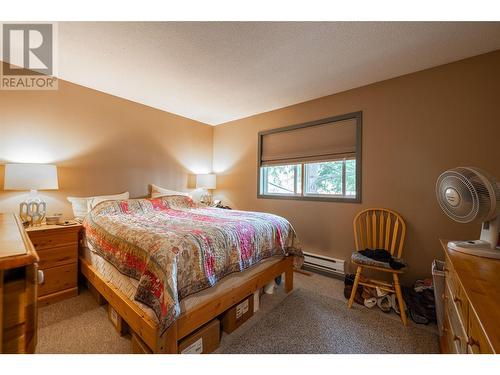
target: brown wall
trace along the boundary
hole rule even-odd
[[[217,126],[214,131],[214,171],[218,173],[218,189],[216,195],[238,209],[272,212],[288,218],[294,226],[303,244],[304,250],[348,260],[353,249],[352,220],[356,212],[367,207],[386,207],[396,210],[405,218],[408,228],[405,256],[410,266],[405,282],[430,275],[431,260],[442,257],[437,238],[462,239],[477,238],[480,229],[478,225],[464,225],[453,222],[442,213],[436,202],[434,188],[436,179],[442,171],[457,166],[475,166],[485,169],[500,179],[500,122],[498,112],[500,108],[500,51],[487,54],[393,79]],[[309,121],[361,110],[363,113],[363,158],[362,163],[363,193],[362,204],[261,199],[257,199],[257,131]]]
[[[47,199],[49,213],[61,212],[71,218],[71,208],[65,198],[69,195],[84,196],[130,191],[132,198],[148,194],[148,184],[155,183],[171,189],[186,190],[189,173],[209,173],[212,168],[212,141],[213,127],[191,120],[67,82],[60,81],[58,91],[0,91],[0,212],[17,211],[19,203],[27,192],[2,192],[4,173],[2,164],[9,162],[39,162],[52,163],[58,166],[60,190],[39,192]]]
[[[55,163],[59,168],[60,190],[43,192],[49,205],[49,212],[63,212],[68,218],[72,214],[65,197],[115,193],[128,190],[133,197],[146,195],[148,183],[156,183],[172,189],[186,190],[189,174],[209,172],[213,168],[218,175],[216,195],[235,208],[273,212],[288,218],[296,228],[305,250],[348,260],[353,247],[351,222],[356,212],[367,207],[377,206],[393,208],[404,216],[408,225],[406,257],[410,264],[409,279],[429,275],[431,259],[442,257],[436,238],[473,238],[478,236],[479,226],[454,223],[441,213],[434,196],[434,186],[437,176],[445,169],[460,165],[471,165],[483,168],[500,178],[500,148],[498,144],[500,125],[496,111],[500,106],[500,51],[488,54],[322,98],[225,124],[214,128],[194,121],[73,84],[61,81],[58,91],[0,91],[0,164],[9,162],[38,162]],[[363,204],[257,199],[257,131],[279,127],[346,113],[363,110]],[[5,192],[0,190],[0,212],[15,211],[25,192]],[[3,169],[0,165],[0,187],[3,186]]]

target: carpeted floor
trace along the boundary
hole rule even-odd
[[[354,353],[438,353],[438,343],[435,333],[412,325],[403,329],[400,322],[375,313],[358,305],[350,311],[344,302],[319,295],[314,292],[301,289],[297,289],[269,313],[262,317],[258,323],[246,331],[244,335],[224,343],[221,352],[226,353],[251,354],[280,353],[290,354],[339,353],[347,354]]]
[[[83,289],[77,297],[71,298],[39,309],[38,317],[38,341],[36,349],[37,353],[131,353],[130,337],[120,337],[109,320],[107,314],[107,306],[99,306],[93,297],[87,289]]]
[[[283,292],[283,288],[278,288],[273,295],[263,295],[261,301],[261,309],[250,319],[230,335],[223,334],[220,346],[216,353],[438,353],[438,343],[435,325],[422,326],[411,323],[405,329],[396,314],[385,314],[375,308],[371,310],[359,305],[349,310],[343,297],[343,282],[315,274],[311,276],[295,274],[295,290],[288,296]],[[84,289],[79,296],[39,309],[38,353],[131,353],[130,336],[120,337],[108,320],[106,307],[98,305],[88,291]]]

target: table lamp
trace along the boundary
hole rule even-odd
[[[46,204],[38,194],[36,190],[54,190],[58,189],[57,167],[55,165],[39,164],[6,164],[5,169],[4,190],[20,190],[22,191],[29,190],[30,194],[28,198],[20,204],[20,216],[23,223],[29,222],[29,225],[40,225],[46,214]]]
[[[208,191],[216,188],[216,174],[198,174],[196,177],[196,188],[200,188],[204,190],[204,191],[200,199],[201,203],[208,205],[212,204],[212,193]]]

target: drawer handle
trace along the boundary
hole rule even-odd
[[[40,285],[44,284],[45,278],[43,270],[38,270],[37,274],[38,276],[38,284]]]
[[[460,298],[456,297],[452,300],[457,304],[462,304],[462,302]]]
[[[459,336],[455,335],[453,338],[453,341],[458,341],[460,343],[461,342],[461,338]]]

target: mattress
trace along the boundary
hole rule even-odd
[[[83,241],[83,245],[80,249],[80,254],[101,276],[105,280],[111,283],[140,308],[149,318],[158,323],[158,319],[153,310],[144,304],[134,299],[135,294],[138,286],[138,281],[119,272],[114,266],[99,255],[92,247],[90,243]],[[243,272],[239,272],[228,275],[214,286],[191,295],[180,301],[181,314],[189,311],[216,297],[223,295],[230,290],[236,288],[258,273],[272,265],[282,260],[284,256],[278,255],[263,260]]]

